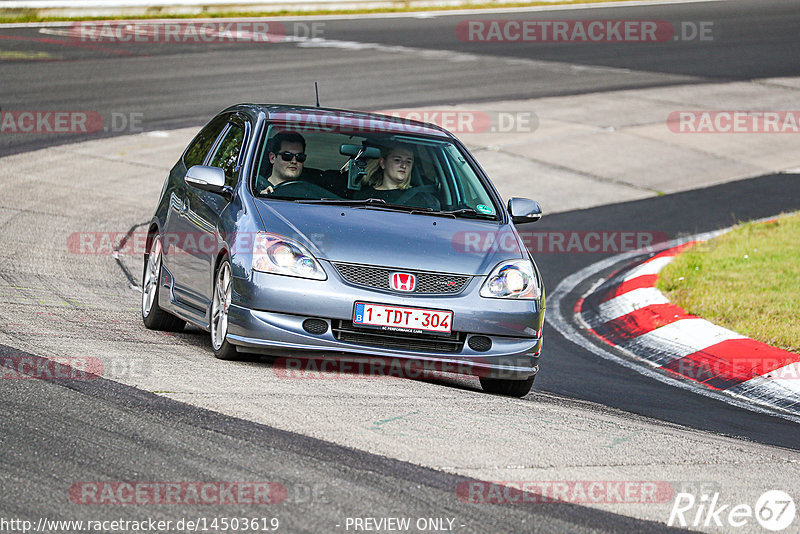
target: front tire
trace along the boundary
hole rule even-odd
[[[523,397],[531,391],[535,378],[535,374],[527,379],[523,380],[511,380],[482,377],[479,379],[482,387],[485,392],[495,394],[513,397]]]
[[[229,258],[225,257],[219,266],[215,278],[210,321],[212,347],[216,358],[223,360],[235,360],[239,358],[236,347],[227,341],[228,319],[231,300],[231,271]]]
[[[160,236],[156,235],[151,244],[150,249],[145,258],[142,281],[142,300],[141,313],[145,327],[149,329],[175,332],[180,331],[184,328],[185,322],[160,308],[158,303],[159,299],[162,261],[162,249]]]

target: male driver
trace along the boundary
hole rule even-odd
[[[306,144],[305,140],[300,134],[291,132],[280,132],[270,140],[271,148],[269,154],[269,160],[272,165],[272,171],[267,180],[269,185],[260,194],[271,194],[281,183],[298,180],[303,172],[303,164],[307,157],[305,152]]]

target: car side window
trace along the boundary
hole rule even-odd
[[[228,129],[224,137],[220,142],[214,155],[208,165],[222,168],[225,172],[226,180],[226,184],[230,186],[235,186],[237,177],[236,175],[237,165],[244,138],[244,129],[235,124],[230,124]]]
[[[183,157],[184,165],[188,169],[195,165],[202,165],[206,156],[217,138],[227,123],[227,117],[223,116],[215,119],[202,130],[188,147]]]

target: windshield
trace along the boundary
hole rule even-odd
[[[497,220],[498,207],[472,167],[456,145],[448,141],[403,134],[381,132],[358,134],[334,132],[292,130],[277,124],[271,124],[256,151],[254,172],[250,182],[255,196],[285,201],[344,204],[372,209],[400,209],[411,212]]]

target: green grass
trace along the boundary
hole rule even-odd
[[[255,11],[225,11],[223,6],[220,11],[201,8],[195,13],[172,14],[157,7],[151,8],[145,13],[109,16],[77,16],[73,17],[46,15],[47,10],[23,9],[4,9],[0,6],[0,23],[52,22],[59,21],[103,20],[159,19],[166,18],[172,19],[189,18],[213,18],[292,17],[316,15],[338,15],[384,13],[395,13],[473,9],[516,8],[523,7],[597,3],[617,1],[635,1],[633,0],[563,0],[555,2],[533,1],[498,4],[493,2],[479,2],[458,6],[444,6],[416,7],[398,3],[397,7],[370,9],[324,10],[291,10]]]
[[[800,212],[766,223],[747,223],[716,239],[695,245],[680,255],[659,274],[657,286],[673,302],[692,314],[700,316],[714,323],[768,344],[800,354]]]

